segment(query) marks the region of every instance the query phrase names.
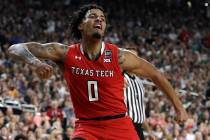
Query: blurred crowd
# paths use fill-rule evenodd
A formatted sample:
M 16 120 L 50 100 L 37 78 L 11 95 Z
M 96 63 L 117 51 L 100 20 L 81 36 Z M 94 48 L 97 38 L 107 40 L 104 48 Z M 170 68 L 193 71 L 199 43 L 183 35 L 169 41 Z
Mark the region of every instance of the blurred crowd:
M 144 2 L 140 2 L 121 0 L 110 1 L 100 0 L 94 1 L 103 6 L 108 14 L 108 26 L 104 40 L 110 42 L 114 43 L 122 47 L 134 46 L 138 48 L 139 55 L 153 64 L 161 70 L 170 81 L 175 88 L 186 109 L 191 118 L 182 125 L 179 125 L 175 120 L 176 113 L 170 102 L 166 98 L 156 87 L 145 84 L 146 91 L 145 95 L 146 113 L 147 119 L 145 123 L 145 133 L 146 139 L 165 140 L 210 140 L 210 38 L 210 18 L 208 15 L 208 8 L 198 1 L 192 0 L 185 3 L 179 0 L 163 0 L 162 2 L 153 0 L 148 0 Z M 71 44 L 75 42 L 69 35 L 68 25 L 71 13 L 81 5 L 93 1 L 63 0 L 59 1 L 23 0 L 9 0 L 5 1 L 0 1 L 0 85 L 0 96 L 3 100 L 7 98 L 21 103 L 34 105 L 38 108 L 36 112 L 31 112 L 25 111 L 17 112 L 12 106 L 5 109 L 0 108 L 0 140 L 27 140 L 70 140 L 76 119 L 74 115 L 70 95 L 62 74 L 52 61 L 43 60 L 55 67 L 55 73 L 49 80 L 40 80 L 34 72 L 34 68 L 22 63 L 15 63 L 10 59 L 6 53 L 8 47 L 12 44 L 31 41 L 36 41 L 41 43 L 50 42 L 60 42 L 66 44 Z

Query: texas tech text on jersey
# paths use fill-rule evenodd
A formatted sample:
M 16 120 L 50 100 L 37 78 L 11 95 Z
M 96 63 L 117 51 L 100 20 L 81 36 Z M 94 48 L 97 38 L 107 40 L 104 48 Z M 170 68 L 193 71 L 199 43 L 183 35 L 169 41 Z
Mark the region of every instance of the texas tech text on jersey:
M 112 70 L 96 70 L 84 69 L 76 67 L 71 67 L 71 70 L 72 74 L 81 75 L 89 76 L 104 77 L 113 77 L 114 73 L 114 71 Z

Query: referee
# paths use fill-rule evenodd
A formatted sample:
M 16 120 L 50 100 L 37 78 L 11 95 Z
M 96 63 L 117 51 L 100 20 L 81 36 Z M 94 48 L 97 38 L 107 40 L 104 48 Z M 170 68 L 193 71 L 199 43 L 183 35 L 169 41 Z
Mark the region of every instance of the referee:
M 145 118 L 145 114 L 144 97 L 144 88 L 141 79 L 137 76 L 130 73 L 124 73 L 124 76 L 127 82 L 127 86 L 125 89 L 124 96 L 125 94 L 125 103 L 127 107 L 128 111 L 128 116 L 130 116 L 133 121 L 134 126 L 138 135 L 141 140 L 144 140 L 143 130 L 142 127 L 142 123 L 144 122 Z M 134 48 L 126 48 L 129 50 L 137 55 L 137 50 Z

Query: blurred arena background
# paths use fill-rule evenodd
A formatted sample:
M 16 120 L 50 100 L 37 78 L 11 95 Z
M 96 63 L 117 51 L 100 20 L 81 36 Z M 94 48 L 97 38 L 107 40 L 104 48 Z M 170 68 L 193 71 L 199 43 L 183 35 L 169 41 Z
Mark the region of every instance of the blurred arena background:
M 73 130 L 75 119 L 67 87 L 62 75 L 57 67 L 54 75 L 48 80 L 39 80 L 32 67 L 21 63 L 16 64 L 11 61 L 6 52 L 8 47 L 13 44 L 22 42 L 35 41 L 43 43 L 48 42 L 60 42 L 66 44 L 71 44 L 75 41 L 69 37 L 68 30 L 69 18 L 74 10 L 87 3 L 96 3 L 104 7 L 107 12 L 108 18 L 108 26 L 104 40 L 110 42 L 115 43 L 122 47 L 133 46 L 138 47 L 139 55 L 152 63 L 162 71 L 163 71 L 178 92 L 181 99 L 191 118 L 185 124 L 180 126 L 174 121 L 175 111 L 170 104 L 162 94 L 150 81 L 144 80 L 146 91 L 145 98 L 147 121 L 149 125 L 145 132 L 146 139 L 165 140 L 210 140 L 210 33 L 210 1 L 202 0 L 147 0 L 143 1 L 131 0 L 60 0 L 1 0 L 0 3 L 0 112 L 0 140 L 69 140 Z

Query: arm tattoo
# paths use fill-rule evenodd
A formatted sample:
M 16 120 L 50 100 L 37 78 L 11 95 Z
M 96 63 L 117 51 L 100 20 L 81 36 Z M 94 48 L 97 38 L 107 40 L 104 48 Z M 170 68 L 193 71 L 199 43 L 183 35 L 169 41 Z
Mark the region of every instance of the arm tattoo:
M 46 55 L 47 53 L 48 59 L 50 58 L 53 61 L 57 63 L 63 62 L 63 61 L 65 58 L 68 48 L 68 46 L 63 44 L 57 43 L 45 43 L 47 44 L 43 44 L 42 51 L 40 54 L 42 54 L 42 56 Z M 57 59 L 54 59 L 55 58 Z
M 47 51 L 50 53 L 55 52 L 57 50 L 53 47 L 55 46 L 49 46 L 48 48 L 47 46 Z
M 22 53 L 21 57 L 22 55 L 23 57 L 26 61 L 29 65 L 30 64 L 34 65 L 38 62 L 40 62 L 40 60 L 33 55 L 28 49 L 27 47 L 24 47 L 25 49 Z
M 20 60 L 24 61 L 29 64 L 34 64 L 39 61 L 38 58 L 35 57 L 28 49 L 25 44 L 14 44 L 16 45 L 12 45 L 9 49 L 9 54 L 16 60 Z
M 123 49 L 119 49 L 118 54 L 118 61 L 120 65 L 124 63 L 123 62 L 125 61 L 124 53 L 124 50 Z
M 20 55 L 25 58 L 27 59 L 25 60 L 30 60 L 35 58 L 35 57 L 25 46 L 21 54 Z
M 47 50 L 46 51 L 46 53 L 53 54 L 51 53 L 55 53 L 59 51 L 66 52 L 68 47 L 68 46 L 63 44 L 57 43 L 46 43 L 48 44 L 43 44 L 43 47 L 41 49 L 43 53 L 43 49 Z
M 15 60 L 21 60 L 27 63 L 31 64 L 35 64 L 41 61 L 38 59 L 46 59 L 51 60 L 57 62 L 61 62 L 67 51 L 68 47 L 68 46 L 58 43 L 53 42 L 53 43 L 40 44 L 40 43 L 33 42 L 29 42 L 29 43 L 16 44 L 11 46 L 8 51 L 9 51 L 9 53 L 14 59 Z

